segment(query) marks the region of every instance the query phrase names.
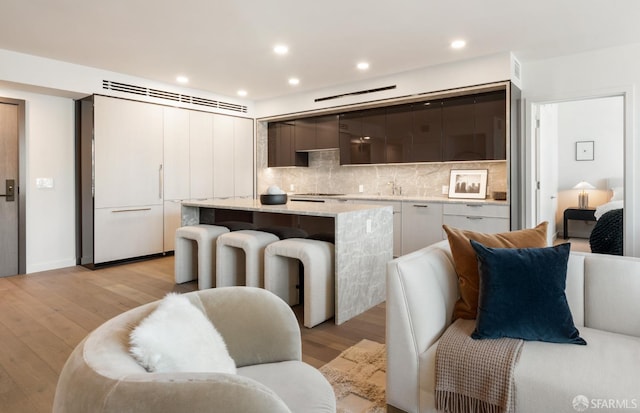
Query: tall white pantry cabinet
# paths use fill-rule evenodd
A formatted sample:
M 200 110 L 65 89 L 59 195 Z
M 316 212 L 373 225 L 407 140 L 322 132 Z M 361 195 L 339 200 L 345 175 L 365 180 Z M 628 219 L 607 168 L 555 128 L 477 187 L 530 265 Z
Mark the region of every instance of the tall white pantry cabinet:
M 79 209 L 78 252 L 80 264 L 90 266 L 166 252 L 174 250 L 174 237 L 181 220 L 181 201 L 188 199 L 208 199 L 222 197 L 253 197 L 254 182 L 253 120 L 110 97 L 95 95 L 78 101 L 78 205 Z

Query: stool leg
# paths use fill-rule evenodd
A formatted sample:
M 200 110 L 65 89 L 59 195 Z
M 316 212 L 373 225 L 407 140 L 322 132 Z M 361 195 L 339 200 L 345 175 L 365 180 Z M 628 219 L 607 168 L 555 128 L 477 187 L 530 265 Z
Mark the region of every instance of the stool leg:
M 298 304 L 298 295 L 295 286 L 297 282 L 298 274 L 298 260 L 292 259 L 278 255 L 273 255 L 266 251 L 265 256 L 265 289 L 275 294 L 286 302 L 290 306 Z
M 195 241 L 181 237 L 177 237 L 176 240 L 174 264 L 174 271 L 176 284 L 184 283 L 196 279 L 197 275 L 194 269 L 193 261 L 194 253 L 194 248 L 193 248 Z
M 314 260 L 314 265 L 312 266 L 307 258 L 303 256 L 304 274 L 304 327 L 311 328 L 334 316 L 334 270 L 333 251 L 328 248 L 321 252 L 325 255 L 322 259 Z
M 213 242 L 209 239 L 202 239 L 198 246 L 199 251 L 198 256 L 198 287 L 200 290 L 212 288 L 215 277 L 215 268 L 212 264 L 216 262 L 216 251 L 213 247 Z
M 218 243 L 216 249 L 216 269 L 215 274 L 217 287 L 223 287 L 245 285 L 245 274 L 242 272 L 244 263 L 244 250 L 224 244 Z

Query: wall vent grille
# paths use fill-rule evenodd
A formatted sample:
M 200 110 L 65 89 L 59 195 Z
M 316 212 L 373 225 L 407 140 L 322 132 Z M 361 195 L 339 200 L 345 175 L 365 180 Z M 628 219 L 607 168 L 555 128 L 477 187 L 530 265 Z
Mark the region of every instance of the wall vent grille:
M 514 75 L 516 79 L 521 80 L 521 68 L 520 63 L 516 60 L 514 58 Z
M 107 80 L 103 80 L 103 89 L 110 90 L 161 99 L 174 102 L 178 102 L 191 104 L 199 106 L 204 106 L 242 113 L 247 113 L 247 106 L 243 105 L 220 101 L 204 98 L 186 95 L 178 93 L 122 83 Z

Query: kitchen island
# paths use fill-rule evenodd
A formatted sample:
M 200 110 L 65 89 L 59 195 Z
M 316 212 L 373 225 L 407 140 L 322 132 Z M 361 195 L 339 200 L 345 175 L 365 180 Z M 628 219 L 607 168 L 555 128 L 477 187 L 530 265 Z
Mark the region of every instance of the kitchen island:
M 227 199 L 223 200 L 188 201 L 182 202 L 182 225 L 192 225 L 200 223 L 214 224 L 218 222 L 231 220 L 251 222 L 260 227 L 285 225 L 302 229 L 311 234 L 318 232 L 333 234 L 335 240 L 335 323 L 340 324 L 384 301 L 386 288 L 386 263 L 392 259 L 393 237 L 393 209 L 389 206 L 384 206 L 344 203 L 289 202 L 282 205 L 263 205 L 256 199 Z

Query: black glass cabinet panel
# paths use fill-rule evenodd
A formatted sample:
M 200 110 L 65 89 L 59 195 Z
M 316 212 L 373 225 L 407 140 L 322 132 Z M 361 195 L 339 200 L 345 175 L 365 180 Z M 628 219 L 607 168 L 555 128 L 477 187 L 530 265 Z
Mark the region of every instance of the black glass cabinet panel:
M 387 108 L 386 113 L 386 128 L 385 155 L 386 163 L 395 163 L 410 162 L 412 148 L 414 115 L 412 105 L 400 105 Z
M 295 121 L 284 121 L 282 122 L 274 122 L 268 124 L 268 167 L 304 166 L 308 166 L 308 153 L 300 152 L 295 152 L 294 144 L 295 132 Z
M 507 134 L 506 127 L 506 91 L 499 91 L 476 95 L 475 102 L 475 129 L 476 141 L 484 143 L 484 159 L 490 159 L 501 160 L 506 159 L 506 138 Z
M 443 100 L 442 109 L 442 121 L 444 148 L 443 161 L 479 160 L 484 158 L 483 144 L 476 141 L 474 132 L 475 120 L 474 96 L 462 96 Z
M 442 100 L 434 100 L 436 101 L 422 102 L 412 105 L 414 115 L 413 118 L 413 139 L 410 152 L 404 161 L 411 162 L 439 162 L 443 160 L 442 111 Z
M 301 151 L 316 149 L 316 118 L 303 118 L 301 119 L 296 119 L 295 124 L 295 135 L 294 133 L 295 151 Z
M 385 163 L 385 108 L 344 113 L 340 115 L 340 164 L 362 164 Z
M 315 117 L 316 135 L 316 149 L 334 149 L 339 147 L 338 119 L 338 115 L 326 115 Z

